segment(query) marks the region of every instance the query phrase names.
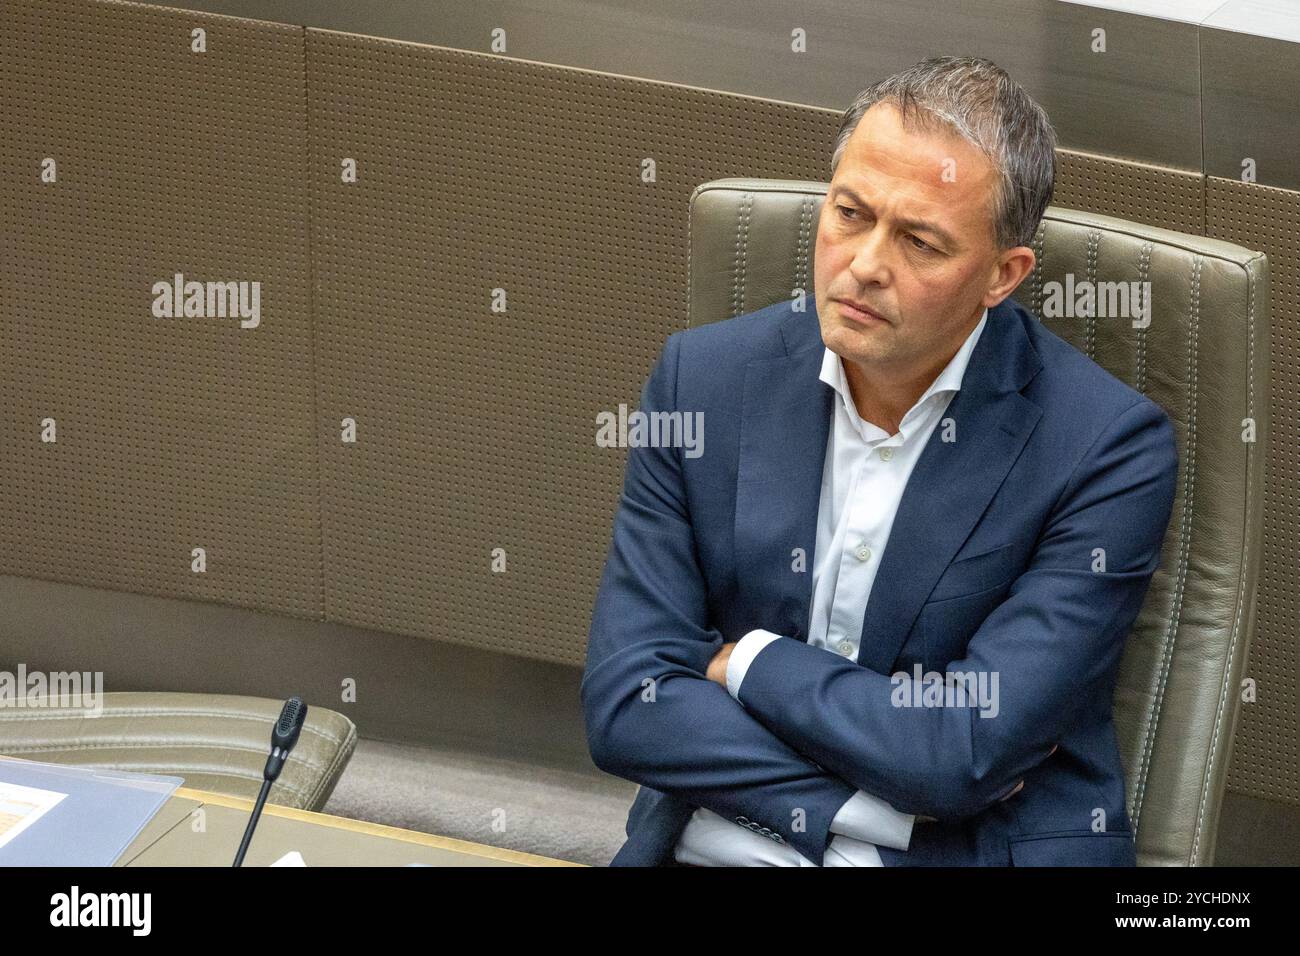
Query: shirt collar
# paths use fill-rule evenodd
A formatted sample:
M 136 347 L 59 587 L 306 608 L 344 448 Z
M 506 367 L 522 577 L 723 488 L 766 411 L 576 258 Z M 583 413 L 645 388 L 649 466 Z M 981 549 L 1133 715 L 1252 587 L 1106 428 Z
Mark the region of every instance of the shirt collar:
M 900 431 L 905 433 L 921 407 L 936 394 L 955 393 L 959 390 L 973 350 L 987 322 L 988 312 L 986 307 L 980 320 L 967 337 L 960 348 L 923 394 L 905 415 L 900 423 Z M 819 379 L 831 386 L 840 394 L 842 401 L 859 432 L 866 423 L 860 419 L 849 389 L 841 357 L 826 346 Z

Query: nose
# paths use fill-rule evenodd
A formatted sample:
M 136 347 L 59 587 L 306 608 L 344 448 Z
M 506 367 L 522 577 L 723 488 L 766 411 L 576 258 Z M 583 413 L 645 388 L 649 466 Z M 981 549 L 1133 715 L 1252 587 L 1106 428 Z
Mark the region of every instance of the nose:
M 849 270 L 858 282 L 861 289 L 870 286 L 887 286 L 892 276 L 892 264 L 889 260 L 890 251 L 885 230 L 878 222 L 869 229 L 863 231 L 857 239 Z

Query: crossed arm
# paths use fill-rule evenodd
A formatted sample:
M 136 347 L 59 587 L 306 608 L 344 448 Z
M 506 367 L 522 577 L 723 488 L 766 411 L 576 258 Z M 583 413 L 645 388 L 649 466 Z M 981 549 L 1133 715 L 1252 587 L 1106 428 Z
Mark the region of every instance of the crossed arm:
M 1024 573 L 1013 582 L 1008 597 L 989 614 L 968 643 L 965 659 L 949 664 L 947 670 L 998 676 L 999 698 L 996 716 L 987 719 L 975 706 L 896 707 L 893 679 L 787 637 L 772 641 L 750 663 L 737 697 L 760 723 L 825 768 L 903 811 L 957 819 L 980 812 L 1013 782 L 1045 758 L 1076 723 L 1082 710 L 1110 698 L 1122 650 L 1157 565 L 1175 494 L 1177 451 L 1169 419 L 1152 403 L 1140 400 L 1115 418 L 1084 455 L 1066 485 Z

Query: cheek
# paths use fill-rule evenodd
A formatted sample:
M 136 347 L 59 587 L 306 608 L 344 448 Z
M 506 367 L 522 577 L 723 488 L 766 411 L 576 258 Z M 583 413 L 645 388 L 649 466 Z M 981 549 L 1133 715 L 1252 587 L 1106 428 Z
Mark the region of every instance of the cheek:
M 819 242 L 815 251 L 812 274 L 813 291 L 820 296 L 829 294 L 831 284 L 835 282 L 837 274 L 843 269 L 844 265 L 837 260 L 836 252 L 834 247 L 825 245 Z
M 857 282 L 849 272 L 849 268 L 853 263 L 853 246 L 845 242 L 837 242 L 832 238 L 824 238 L 819 233 L 813 248 L 813 282 L 818 289 L 826 290 L 830 285 L 835 285 L 838 292 L 847 289 L 855 289 Z
M 946 270 L 907 270 L 899 273 L 896 277 L 900 302 L 907 313 L 918 315 L 942 315 L 953 311 L 953 303 L 968 292 L 973 277 L 965 271 Z
M 833 245 L 826 241 L 819 230 L 814 247 L 814 275 L 820 280 L 823 276 L 830 277 L 835 258 L 835 251 Z
M 943 301 L 946 295 L 943 287 L 938 288 L 922 274 L 910 271 L 896 274 L 895 281 L 899 308 L 904 316 L 924 316 L 934 314 L 936 303 Z

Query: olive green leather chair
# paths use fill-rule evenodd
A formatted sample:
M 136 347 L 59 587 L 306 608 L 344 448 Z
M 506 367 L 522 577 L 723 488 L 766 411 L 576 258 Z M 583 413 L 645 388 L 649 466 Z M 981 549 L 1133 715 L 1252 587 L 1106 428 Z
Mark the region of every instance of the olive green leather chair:
M 7 756 L 86 767 L 182 776 L 187 787 L 255 799 L 260 789 L 271 742 L 271 731 L 283 707 L 283 701 L 248 696 L 184 693 L 121 693 L 65 700 L 65 706 L 51 707 L 38 700 L 29 706 L 0 708 L 0 752 Z M 267 798 L 269 803 L 316 811 L 322 809 L 356 746 L 357 732 L 351 720 L 335 711 L 310 706 L 298 741 Z
M 1159 567 L 1128 645 L 1116 690 L 1115 720 L 1128 780 L 1128 801 L 1140 865 L 1208 865 L 1213 862 L 1216 830 L 1239 707 L 1241 682 L 1254 621 L 1263 515 L 1263 486 L 1269 407 L 1269 270 L 1265 256 L 1232 244 L 1078 211 L 1050 207 L 1033 246 L 1039 262 L 1014 296 L 1039 317 L 1045 293 L 1071 273 L 1075 282 L 1150 282 L 1151 316 L 1144 330 L 1125 319 L 1046 318 L 1041 321 L 1113 374 L 1159 403 L 1174 422 L 1181 454 L 1179 488 Z M 813 259 L 818 219 L 828 183 L 734 178 L 703 183 L 692 193 L 690 214 L 690 321 L 693 326 L 740 315 L 803 292 L 813 301 Z M 1245 439 L 1253 420 L 1254 442 Z

